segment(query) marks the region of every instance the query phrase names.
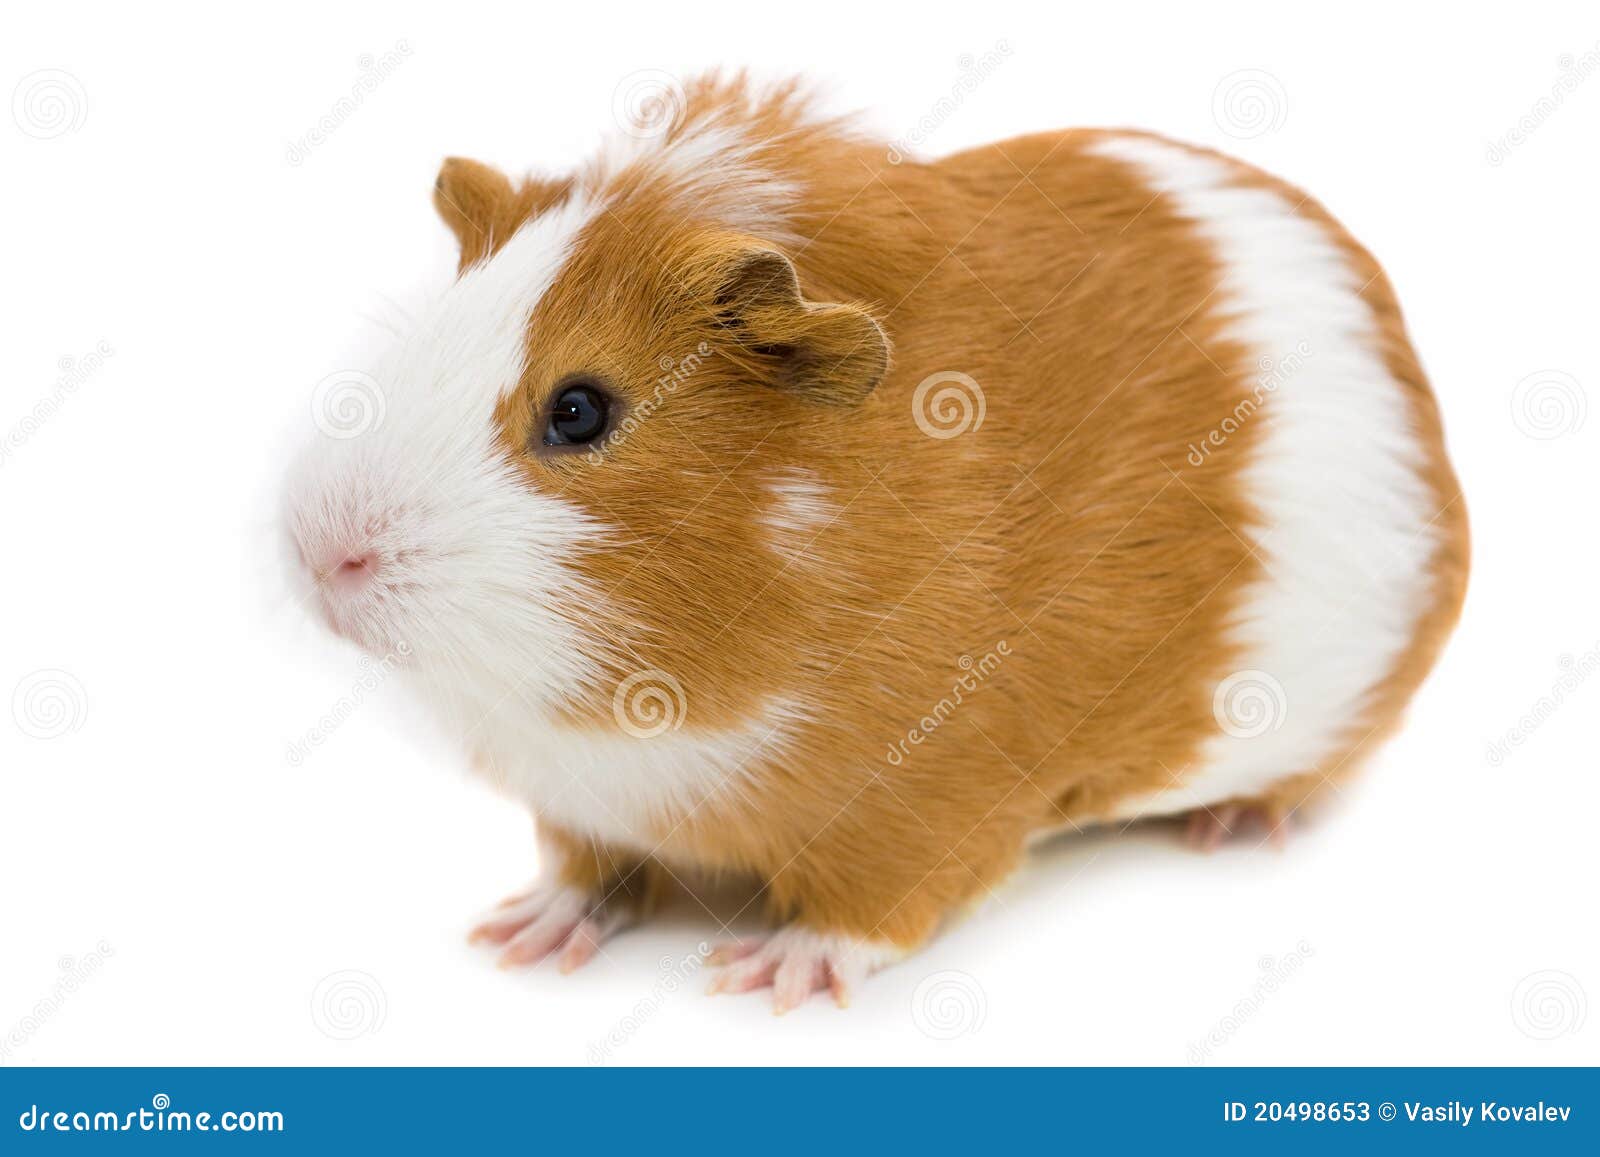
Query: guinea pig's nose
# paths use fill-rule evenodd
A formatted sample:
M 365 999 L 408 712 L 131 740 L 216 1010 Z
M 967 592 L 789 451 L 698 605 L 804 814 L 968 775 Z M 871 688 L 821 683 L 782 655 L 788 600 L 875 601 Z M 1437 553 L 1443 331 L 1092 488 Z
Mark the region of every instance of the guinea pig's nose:
M 376 551 L 365 547 L 345 547 L 330 545 L 325 549 L 304 551 L 303 556 L 308 567 L 318 581 L 328 589 L 343 594 L 354 594 L 376 580 L 381 565 Z
M 333 565 L 327 573 L 327 581 L 337 589 L 352 592 L 366 586 L 376 578 L 378 562 L 374 553 L 370 551 L 363 552 L 351 552 Z

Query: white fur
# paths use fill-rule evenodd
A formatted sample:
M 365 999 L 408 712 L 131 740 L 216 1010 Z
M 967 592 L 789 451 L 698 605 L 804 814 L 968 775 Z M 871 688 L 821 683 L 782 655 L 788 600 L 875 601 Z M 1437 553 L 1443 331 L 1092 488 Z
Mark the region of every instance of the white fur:
M 1250 420 L 1264 425 L 1244 478 L 1263 525 L 1231 528 L 1254 545 L 1266 573 L 1245 591 L 1235 637 L 1243 646 L 1242 681 L 1265 686 L 1260 706 L 1271 718 L 1251 720 L 1246 737 L 1217 730 L 1173 788 L 1122 804 L 1116 818 L 1172 813 L 1263 790 L 1285 775 L 1321 768 L 1343 755 L 1349 728 L 1412 639 L 1429 593 L 1428 563 L 1437 545 L 1433 501 L 1418 471 L 1424 460 L 1399 383 L 1384 368 L 1373 311 L 1359 295 L 1364 286 L 1327 230 L 1274 191 L 1242 187 L 1227 163 L 1160 141 L 1126 136 L 1102 143 L 1098 151 L 1131 164 L 1209 239 L 1223 268 L 1222 285 L 1209 305 L 1231 318 L 1226 335 L 1245 346 L 1252 378 L 1259 367 L 1294 364 Z
M 307 565 L 369 551 L 376 555 L 379 581 L 355 600 L 322 590 L 333 626 L 372 652 L 406 654 L 406 665 L 485 772 L 540 813 L 579 832 L 649 848 L 652 823 L 691 808 L 718 792 L 742 793 L 747 762 L 758 752 L 774 755 L 794 713 L 779 703 L 741 727 L 714 731 L 696 726 L 692 696 L 676 728 L 652 737 L 561 727 L 556 708 L 584 688 L 610 699 L 614 689 L 599 682 L 608 642 L 585 629 L 588 612 L 605 594 L 586 588 L 570 560 L 580 551 L 602 547 L 615 530 L 590 518 L 576 504 L 531 486 L 496 445 L 493 409 L 524 374 L 529 318 L 597 209 L 583 196 L 534 219 L 484 263 L 466 271 L 399 343 L 372 375 L 383 394 L 381 421 L 353 438 L 316 437 L 290 480 L 287 522 Z
M 481 771 L 507 791 L 530 802 L 539 818 L 616 845 L 647 852 L 655 849 L 665 829 L 715 799 L 748 799 L 752 765 L 781 757 L 798 713 L 788 704 L 776 701 L 742 727 L 721 730 L 695 727 L 690 697 L 683 728 L 644 738 L 621 732 L 580 731 L 551 724 L 540 713 L 508 709 L 495 712 L 493 727 L 482 730 Z
M 618 131 L 606 139 L 586 181 L 597 197 L 607 185 L 629 171 L 640 170 L 655 190 L 666 195 L 674 209 L 683 216 L 712 222 L 774 242 L 799 243 L 790 223 L 790 213 L 801 197 L 802 189 L 792 180 L 777 175 L 761 155 L 769 143 L 753 139 L 745 126 L 717 118 L 688 124 L 678 134 L 640 137 Z
M 605 535 L 569 502 L 530 490 L 496 446 L 492 408 L 521 378 L 530 309 L 553 280 L 590 209 L 577 201 L 543 216 L 512 238 L 493 259 L 464 273 L 417 323 L 372 375 L 382 395 L 382 420 L 352 438 L 315 438 L 290 481 L 290 530 L 308 563 L 344 552 L 374 551 L 383 577 L 369 598 L 347 603 L 329 599 L 334 626 L 370 650 L 383 654 L 405 643 L 424 676 L 448 676 L 452 705 L 464 716 L 508 693 L 534 703 L 583 679 L 588 673 L 571 624 L 551 611 L 557 600 L 580 595 L 565 557 Z
M 765 484 L 771 501 L 760 516 L 760 522 L 767 529 L 772 550 L 787 562 L 799 561 L 819 534 L 838 515 L 839 507 L 830 499 L 828 489 L 813 471 L 794 469 L 776 474 Z
M 369 599 L 347 604 L 329 600 L 335 627 L 379 654 L 406 643 L 424 673 L 448 662 L 459 702 L 492 700 L 514 685 L 531 699 L 547 688 L 570 685 L 586 674 L 570 624 L 551 612 L 555 600 L 576 595 L 574 574 L 562 559 L 605 534 L 570 503 L 529 489 L 495 445 L 493 407 L 518 381 L 524 369 L 528 319 L 534 304 L 552 281 L 589 212 L 587 204 L 574 202 L 543 216 L 509 240 L 493 259 L 462 274 L 379 365 L 372 377 L 382 395 L 380 421 L 351 438 L 316 437 L 290 481 L 288 523 L 306 561 L 364 550 L 375 551 L 383 579 Z

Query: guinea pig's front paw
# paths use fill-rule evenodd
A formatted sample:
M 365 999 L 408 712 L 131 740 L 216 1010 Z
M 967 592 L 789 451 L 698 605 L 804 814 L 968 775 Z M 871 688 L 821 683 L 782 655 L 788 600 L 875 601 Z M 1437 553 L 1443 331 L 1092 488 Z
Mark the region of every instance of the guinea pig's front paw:
M 834 933 L 819 933 L 792 923 L 770 935 L 719 946 L 709 957 L 710 964 L 726 966 L 711 984 L 708 993 L 742 993 L 770 986 L 773 990 L 773 1012 L 780 1015 L 802 1004 L 813 992 L 828 989 L 839 1007 L 846 1007 L 855 987 L 872 973 L 904 956 L 906 951 L 889 942 Z
M 591 959 L 604 941 L 636 920 L 637 908 L 623 900 L 613 901 L 580 888 L 559 884 L 545 884 L 506 900 L 469 934 L 469 942 L 504 946 L 497 963 L 503 968 L 529 964 L 556 953 L 560 971 L 569 972 Z

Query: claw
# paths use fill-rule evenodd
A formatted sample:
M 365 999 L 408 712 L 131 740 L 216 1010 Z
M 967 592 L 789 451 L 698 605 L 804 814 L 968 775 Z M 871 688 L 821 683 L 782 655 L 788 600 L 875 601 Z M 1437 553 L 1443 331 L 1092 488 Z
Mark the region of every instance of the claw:
M 708 986 L 708 993 L 741 993 L 771 986 L 773 991 L 772 1008 L 780 1016 L 802 1005 L 813 992 L 828 991 L 839 1008 L 847 1007 L 854 988 L 866 976 L 903 955 L 902 950 L 884 941 L 867 941 L 843 935 L 820 934 L 792 925 L 763 940 L 741 942 L 720 946 L 708 958 L 712 964 L 726 966 Z
M 607 923 L 593 918 L 589 918 L 582 921 L 567 938 L 557 962 L 559 970 L 564 974 L 569 974 L 593 958 L 611 930 Z
M 707 964 L 716 967 L 727 965 L 743 959 L 758 951 L 762 945 L 762 940 L 753 941 L 736 941 L 724 943 L 715 947 L 706 957 Z
M 469 943 L 504 946 L 496 961 L 500 968 L 512 968 L 537 962 L 555 953 L 561 972 L 569 973 L 594 958 L 603 942 L 629 922 L 627 912 L 602 907 L 594 896 L 578 889 L 561 886 L 540 888 L 505 901 L 468 934 Z

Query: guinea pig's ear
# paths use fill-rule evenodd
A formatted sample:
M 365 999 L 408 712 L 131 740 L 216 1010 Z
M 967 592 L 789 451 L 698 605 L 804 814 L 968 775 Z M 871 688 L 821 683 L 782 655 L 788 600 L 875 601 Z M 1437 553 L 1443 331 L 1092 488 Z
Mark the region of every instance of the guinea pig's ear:
M 517 198 L 510 180 L 498 170 L 479 162 L 452 156 L 444 161 L 435 183 L 433 196 L 435 207 L 460 244 L 462 268 L 471 264 L 491 249 L 497 226 Z
M 797 272 L 789 259 L 778 250 L 757 246 L 744 246 L 720 253 L 714 263 L 716 323 L 728 334 L 732 348 L 724 351 L 761 380 L 819 403 L 849 406 L 863 401 L 884 377 L 889 365 L 889 340 L 881 327 L 865 309 L 855 305 L 811 302 L 802 295 Z

